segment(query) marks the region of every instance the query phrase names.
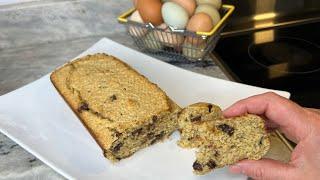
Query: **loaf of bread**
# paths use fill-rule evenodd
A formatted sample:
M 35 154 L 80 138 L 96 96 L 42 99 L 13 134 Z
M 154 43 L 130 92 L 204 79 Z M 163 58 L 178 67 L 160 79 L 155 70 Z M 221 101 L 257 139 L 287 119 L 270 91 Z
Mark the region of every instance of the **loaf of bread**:
M 197 148 L 196 159 L 193 165 L 194 173 L 201 175 L 209 172 L 216 168 L 218 168 L 233 164 L 242 159 L 248 159 L 257 160 L 261 158 L 266 154 L 270 147 L 270 142 L 265 127 L 264 120 L 258 116 L 248 114 L 243 116 L 232 118 L 223 118 L 221 110 L 218 106 L 207 103 L 196 103 L 183 109 L 179 115 L 178 122 L 181 135 L 178 145 L 184 148 Z
M 146 78 L 133 69 L 128 65 L 116 58 L 105 54 L 96 54 L 83 57 L 71 62 L 58 69 L 51 74 L 51 80 L 58 91 L 87 128 L 92 135 L 103 150 L 105 157 L 114 162 L 122 159 L 128 157 L 140 149 L 146 147 L 166 138 L 177 128 L 177 114 L 180 110 L 180 107 L 170 100 L 165 93 L 157 85 L 152 83 Z

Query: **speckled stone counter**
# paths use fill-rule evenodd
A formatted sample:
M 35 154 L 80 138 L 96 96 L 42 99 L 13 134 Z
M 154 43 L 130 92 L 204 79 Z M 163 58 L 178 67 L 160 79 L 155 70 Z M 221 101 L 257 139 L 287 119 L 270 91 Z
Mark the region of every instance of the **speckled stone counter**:
M 109 38 L 115 41 L 135 49 L 132 41 L 126 34 L 125 28 L 117 22 L 116 16 L 127 9 L 131 6 L 131 0 L 35 0 L 37 1 L 18 4 L 0 6 L 0 95 L 7 93 L 31 82 L 50 72 L 56 67 L 79 54 L 103 37 Z M 64 179 L 58 174 L 39 160 L 8 138 L 0 133 L 0 179 Z M 219 68 L 211 61 L 204 63 L 193 63 L 186 61 L 179 61 L 171 59 L 162 59 L 169 63 L 192 71 L 224 79 L 226 79 L 226 77 Z

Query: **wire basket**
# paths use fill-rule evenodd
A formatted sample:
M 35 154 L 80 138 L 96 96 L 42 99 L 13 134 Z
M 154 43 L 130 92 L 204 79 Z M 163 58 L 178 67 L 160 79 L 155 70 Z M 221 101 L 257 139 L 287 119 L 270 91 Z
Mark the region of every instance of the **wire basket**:
M 161 28 L 163 27 L 156 27 L 149 23 L 144 24 L 135 22 L 128 19 L 135 10 L 134 8 L 124 13 L 118 17 L 118 21 L 126 25 L 128 33 L 133 39 L 137 47 L 144 52 L 150 53 L 163 56 L 175 58 L 186 58 L 190 60 L 196 61 L 203 60 L 207 55 L 210 52 L 214 49 L 220 37 L 221 32 L 225 26 L 227 20 L 235 9 L 235 7 L 231 5 L 222 5 L 222 7 L 220 10 L 221 19 L 217 25 L 209 32 L 193 32 L 185 30 L 179 30 L 169 27 Z

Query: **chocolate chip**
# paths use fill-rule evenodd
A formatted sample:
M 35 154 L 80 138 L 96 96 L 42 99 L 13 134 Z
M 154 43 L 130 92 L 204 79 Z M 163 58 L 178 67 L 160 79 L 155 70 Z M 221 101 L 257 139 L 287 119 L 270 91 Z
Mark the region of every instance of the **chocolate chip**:
M 213 106 L 213 105 L 209 104 L 208 106 L 208 110 L 210 114 Z
M 220 155 L 221 154 L 217 151 L 215 151 L 214 155 L 215 157 L 219 157 Z
M 156 124 L 152 123 L 147 125 L 149 126 L 147 127 L 149 131 L 150 131 L 155 129 L 155 125 Z
M 221 130 L 226 133 L 230 136 L 232 136 L 234 132 L 234 128 L 226 124 L 223 124 L 216 126 Z
M 156 135 L 155 137 L 158 139 L 161 139 L 165 134 L 165 132 L 163 130 L 161 133 Z
M 79 109 L 78 107 L 78 112 L 82 113 L 80 112 L 84 111 L 88 111 L 89 109 L 89 105 L 87 103 L 83 102 L 82 104 L 81 102 Z
M 183 111 L 179 111 L 177 114 L 178 119 L 179 118 L 182 112 Z
M 149 143 L 152 145 L 156 142 L 157 142 L 158 139 L 154 139 Z
M 132 133 L 133 136 L 137 136 L 140 135 L 143 129 L 141 128 L 137 128 L 139 129 L 134 130 Z
M 197 115 L 199 116 L 191 117 L 190 120 L 192 122 L 196 122 L 201 120 L 201 115 Z
M 203 169 L 202 165 L 198 162 L 196 160 L 193 164 L 193 169 L 197 171 L 202 171 Z
M 206 164 L 210 169 L 214 169 L 216 166 L 216 164 L 214 160 L 208 160 L 210 161 Z
M 103 153 L 104 157 L 107 157 L 107 153 L 108 154 L 107 150 L 103 149 Z
M 261 137 L 259 143 L 259 144 L 261 147 L 264 137 Z
M 113 103 L 113 101 L 117 100 L 117 99 L 116 95 L 112 95 L 111 97 L 110 95 L 110 99 Z
M 150 139 L 154 137 L 154 133 L 153 132 L 149 132 L 147 135 L 148 139 Z
M 153 123 L 157 121 L 158 117 L 155 115 L 151 117 L 153 118 L 152 119 Z
M 114 129 L 112 129 L 113 133 L 115 137 L 119 137 L 123 134 Z
M 151 146 L 153 144 L 164 137 L 165 133 L 163 130 L 160 134 L 155 135 L 155 138 L 150 142 Z
M 123 145 L 123 143 L 119 142 L 121 143 L 118 143 L 114 148 L 113 146 L 112 152 L 114 153 L 118 152 Z

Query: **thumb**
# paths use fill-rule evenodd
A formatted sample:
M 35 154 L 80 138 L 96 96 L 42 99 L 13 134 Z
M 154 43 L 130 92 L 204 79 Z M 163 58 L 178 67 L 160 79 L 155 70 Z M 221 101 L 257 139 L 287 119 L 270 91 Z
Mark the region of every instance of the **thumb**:
M 287 164 L 281 163 L 281 162 L 269 159 L 263 159 L 259 160 L 245 160 L 241 161 L 234 165 L 230 166 L 230 171 L 234 173 L 241 173 L 246 175 L 255 179 L 290 179 L 292 178 L 288 177 L 293 175 L 293 167 Z

